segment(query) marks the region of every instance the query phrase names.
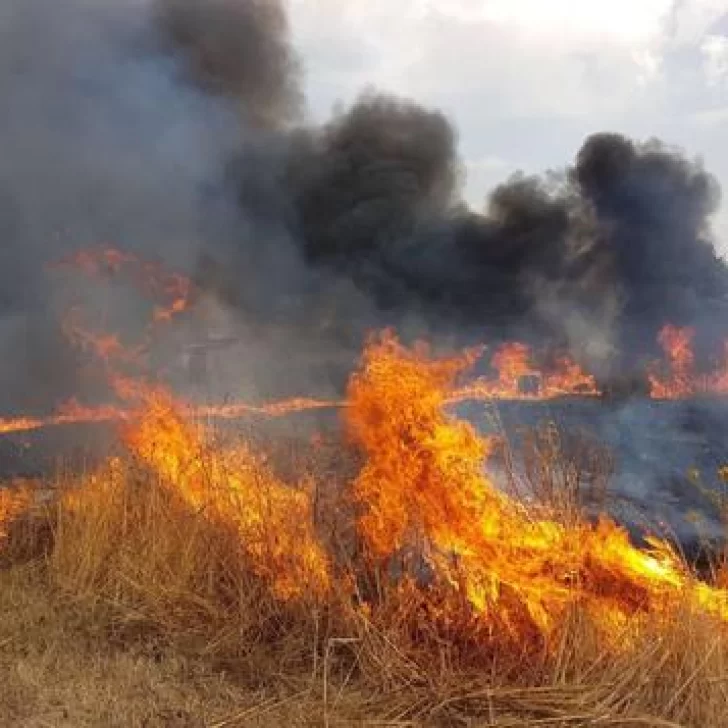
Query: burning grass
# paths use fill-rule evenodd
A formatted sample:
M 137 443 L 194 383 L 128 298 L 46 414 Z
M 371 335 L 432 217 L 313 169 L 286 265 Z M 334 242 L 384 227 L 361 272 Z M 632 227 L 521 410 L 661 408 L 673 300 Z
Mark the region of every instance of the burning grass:
M 656 613 L 634 625 L 614 624 L 614 639 L 606 642 L 594 614 L 575 604 L 564 616 L 552 649 L 535 653 L 525 644 L 491 642 L 489 633 L 475 629 L 468 606 L 443 592 L 379 573 L 368 603 L 343 579 L 324 596 L 304 583 L 296 599 L 281 599 L 229 521 L 193 507 L 137 464 L 113 463 L 109 469 L 65 485 L 60 503 L 36 505 L 34 517 L 52 522 L 54 541 L 36 564 L 5 572 L 1 578 L 5 604 L 2 649 L 14 689 L 4 691 L 5 726 L 13 715 L 27 717 L 29 680 L 45 686 L 33 699 L 50 725 L 114 725 L 102 698 L 98 680 L 118 704 L 128 700 L 137 725 L 216 725 L 215 719 L 242 715 L 229 725 L 279 725 L 276 720 L 293 720 L 293 725 L 552 725 L 665 725 L 724 726 L 728 643 L 714 619 L 696 609 L 687 598 L 668 621 Z M 10 538 L 33 539 L 38 529 L 9 529 Z M 437 616 L 448 609 L 450 624 Z M 278 530 L 271 528 L 267 537 L 274 541 Z M 15 672 L 8 666 L 21 657 Z
M 649 551 L 635 548 L 621 529 L 605 518 L 594 524 L 579 516 L 574 491 L 545 483 L 551 502 L 527 505 L 496 489 L 484 470 L 492 444 L 446 409 L 476 353 L 436 360 L 425 347 L 406 349 L 389 333 L 371 341 L 359 372 L 351 379 L 344 416 L 347 439 L 357 459 L 331 483 L 316 472 L 300 473 L 297 482 L 285 481 L 248 442 L 219 443 L 165 390 L 140 386 L 122 388 L 137 414 L 124 420 L 119 433 L 129 455 L 110 460 L 101 470 L 54 484 L 57 498 L 46 502 L 25 493 L 6 496 L 5 551 L 11 564 L 36 556 L 34 575 L 54 597 L 103 631 L 120 649 L 146 642 L 231 675 L 247 689 L 305 704 L 309 724 L 462 725 L 648 725 L 725 726 L 728 685 L 728 593 L 698 580 L 667 543 L 653 540 Z M 558 463 L 539 462 L 532 475 L 558 472 Z M 245 716 L 230 725 L 257 725 Z

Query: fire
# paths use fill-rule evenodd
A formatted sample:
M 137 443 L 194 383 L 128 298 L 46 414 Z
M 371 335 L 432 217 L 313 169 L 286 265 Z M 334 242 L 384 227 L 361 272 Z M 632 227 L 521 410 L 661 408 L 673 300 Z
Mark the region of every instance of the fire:
M 260 405 L 241 403 L 198 407 L 177 398 L 165 387 L 105 367 L 111 388 L 121 404 L 90 409 L 72 400 L 51 417 L 0 422 L 0 431 L 79 421 L 115 421 L 122 441 L 137 460 L 195 512 L 224 523 L 236 534 L 249 566 L 279 600 L 325 599 L 336 590 L 362 602 L 352 589 L 363 566 L 389 576 L 393 590 L 417 589 L 431 622 L 451 635 L 455 629 L 483 643 L 513 643 L 528 651 L 555 647 L 561 626 L 575 608 L 586 612 L 607 643 L 615 646 L 628 626 L 635 629 L 647 619 L 673 619 L 685 604 L 728 623 L 728 592 L 697 582 L 668 543 L 654 538 L 644 550 L 633 547 L 626 532 L 607 517 L 593 523 L 563 519 L 544 506 L 531 508 L 500 491 L 485 473 L 493 443 L 450 412 L 448 406 L 467 398 L 542 398 L 597 391 L 595 381 L 568 358 L 558 361 L 553 371 L 541 372 L 533 365 L 531 349 L 522 344 L 506 344 L 491 358 L 498 377 L 466 380 L 483 351 L 477 348 L 437 359 L 424 343 L 405 348 L 390 331 L 368 341 L 359 370 L 351 377 L 345 402 L 299 398 Z M 232 446 L 212 445 L 212 433 L 202 423 L 201 417 L 235 417 L 250 413 L 272 416 L 325 407 L 340 407 L 347 436 L 363 457 L 363 466 L 351 482 L 351 493 L 358 510 L 356 530 L 364 560 L 337 567 L 314 523 L 317 484 L 312 478 L 289 484 L 275 475 L 245 441 Z M 678 344 L 672 370 L 686 373 L 693 364 L 684 340 L 670 331 L 662 340 Z M 27 504 L 20 499 L 0 501 L 0 522 L 5 522 Z M 522 377 L 538 377 L 539 388 L 532 394 L 522 392 Z M 99 356 L 115 359 L 117 345 L 92 347 Z M 378 607 L 376 599 L 361 606 L 370 613 Z M 82 506 L 83 494 L 75 494 L 76 507 Z M 114 267 L 128 262 L 111 257 Z
M 82 423 L 94 423 L 111 422 L 125 419 L 129 414 L 123 409 L 113 405 L 105 405 L 97 407 L 82 406 L 77 400 L 73 399 L 59 406 L 57 414 L 45 417 L 32 417 L 0 418 L 0 434 L 7 434 L 32 431 L 47 427 L 51 427 Z
M 701 373 L 696 372 L 693 344 L 695 330 L 689 327 L 680 328 L 667 323 L 659 333 L 658 340 L 665 354 L 666 365 L 653 364 L 648 375 L 651 397 L 655 399 L 673 400 L 682 399 L 699 395 L 728 395 L 728 341 L 724 342 L 722 358 L 711 372 Z
M 598 396 L 600 392 L 595 378 L 584 371 L 581 366 L 565 355 L 557 359 L 555 367 L 551 370 L 542 370 L 534 365 L 532 349 L 521 342 L 510 342 L 502 345 L 491 358 L 491 367 L 497 371 L 497 378 L 481 377 L 475 382 L 460 388 L 451 395 L 449 402 L 484 399 L 505 400 L 547 400 L 567 396 Z
M 433 608 L 435 618 L 446 623 L 458 614 L 454 605 L 463 598 L 470 607 L 476 624 L 492 635 L 503 634 L 526 645 L 530 639 L 549 643 L 571 607 L 582 605 L 607 635 L 612 626 L 643 615 L 672 614 L 686 594 L 694 604 L 728 620 L 728 593 L 695 585 L 668 544 L 654 539 L 648 552 L 631 546 L 627 533 L 606 518 L 594 526 L 586 523 L 570 528 L 544 513 L 534 513 L 497 490 L 484 472 L 490 445 L 470 425 L 445 413 L 444 406 L 457 390 L 457 380 L 474 363 L 472 353 L 440 361 L 429 357 L 426 348 L 406 349 L 389 333 L 369 343 L 360 372 L 351 379 L 348 408 L 344 412 L 348 434 L 364 453 L 367 462 L 354 483 L 354 494 L 363 512 L 358 524 L 361 539 L 374 562 L 387 567 L 413 548 L 451 598 Z
M 225 419 L 235 419 L 250 414 L 254 414 L 275 417 L 301 412 L 326 409 L 335 409 L 344 407 L 346 403 L 339 400 L 333 400 L 295 397 L 289 399 L 257 405 L 253 405 L 245 403 L 229 403 L 222 405 L 208 405 L 194 409 L 198 416 Z
M 159 306 L 155 309 L 154 316 L 154 322 L 169 322 L 176 316 L 184 312 L 189 308 L 193 292 L 192 282 L 188 279 L 177 274 L 171 274 L 163 278 L 161 284 L 161 290 L 169 302 L 166 306 Z
M 145 351 L 145 346 L 129 347 L 124 345 L 117 334 L 109 333 L 96 333 L 83 323 L 83 317 L 81 311 L 77 308 L 72 308 L 62 319 L 62 329 L 66 338 L 76 346 L 82 352 L 91 354 L 96 359 L 106 364 L 117 363 L 139 363 Z
M 196 293 L 191 279 L 177 273 L 167 271 L 160 263 L 144 260 L 135 254 L 109 246 L 96 249 L 82 250 L 57 262 L 53 267 L 57 269 L 69 269 L 79 271 L 92 278 L 124 276 L 144 294 L 159 302 L 156 306 L 152 317 L 154 323 L 168 322 L 189 309 Z
M 503 391 L 518 391 L 518 384 L 521 377 L 537 373 L 530 363 L 531 355 L 530 348 L 523 343 L 505 343 L 497 352 L 492 359 L 492 365 L 498 372 L 498 381 Z
M 137 460 L 194 511 L 223 522 L 235 531 L 252 569 L 283 600 L 328 596 L 336 584 L 337 571 L 314 522 L 317 483 L 310 479 L 290 484 L 277 477 L 247 443 L 211 446 L 212 435 L 202 418 L 234 418 L 250 414 L 273 416 L 325 408 L 340 408 L 347 436 L 363 457 L 363 466 L 350 485 L 357 508 L 356 529 L 366 565 L 390 576 L 396 589 L 418 588 L 430 617 L 436 625 L 464 627 L 484 641 L 509 640 L 530 649 L 553 646 L 564 621 L 574 608 L 584 609 L 607 640 L 615 640 L 615 626 L 638 625 L 646 618 L 672 619 L 686 603 L 728 623 L 728 593 L 695 580 L 668 543 L 654 538 L 644 550 L 633 547 L 626 532 L 606 517 L 595 523 L 563 519 L 546 507 L 528 507 L 502 493 L 485 473 L 493 442 L 451 413 L 448 406 L 469 399 L 547 399 L 570 395 L 598 395 L 596 380 L 567 356 L 556 360 L 553 368 L 538 368 L 531 347 L 519 342 L 504 343 L 490 359 L 496 375 L 467 380 L 483 347 L 436 359 L 422 342 L 408 349 L 389 331 L 369 340 L 359 370 L 351 377 L 345 401 L 299 398 L 256 405 L 242 402 L 199 406 L 180 400 L 166 387 L 120 371 L 118 364 L 138 361 L 141 351 L 125 347 L 116 335 L 88 333 L 78 319 L 68 317 L 67 332 L 104 364 L 110 387 L 120 404 L 90 408 L 71 400 L 50 417 L 0 420 L 0 433 L 75 422 L 116 422 L 123 442 Z M 140 288 L 163 302 L 153 313 L 154 322 L 167 321 L 187 309 L 194 291 L 190 281 L 130 254 L 109 248 L 82 252 L 63 263 L 93 276 L 128 274 Z M 712 388 L 728 390 L 728 366 L 703 379 L 695 377 L 691 330 L 667 326 L 658 338 L 668 357 L 668 376 L 651 373 L 652 396 L 673 398 Z M 7 522 L 26 501 L 0 496 L 0 523 Z M 339 572 L 341 590 L 350 589 L 358 574 Z
M 9 488 L 0 488 L 0 545 L 7 539 L 9 526 L 16 518 L 28 510 L 34 500 L 34 490 L 32 486 L 23 484 L 19 485 L 14 485 Z
M 21 417 L 0 418 L 0 435 L 18 433 L 72 424 L 86 424 L 123 421 L 128 420 L 134 413 L 122 406 L 110 405 L 103 405 L 95 407 L 82 405 L 73 398 L 60 406 L 56 414 L 43 417 Z M 319 400 L 307 398 L 291 398 L 291 399 L 255 405 L 244 403 L 229 403 L 221 405 L 208 405 L 196 406 L 192 404 L 179 402 L 178 407 L 179 411 L 189 418 L 236 419 L 251 415 L 270 417 L 282 417 L 294 413 L 315 410 L 341 408 L 345 406 L 344 402 L 333 400 Z M 132 380 L 124 380 L 115 377 L 115 391 L 123 397 L 130 394 L 130 389 L 137 389 Z
M 315 536 L 313 525 L 313 500 L 309 482 L 293 487 L 278 480 L 244 443 L 229 449 L 206 450 L 206 429 L 184 415 L 185 405 L 178 402 L 163 388 L 147 387 L 139 383 L 135 386 L 117 386 L 140 409 L 138 416 L 122 424 L 120 430 L 123 442 L 193 509 L 224 520 L 236 529 L 255 572 L 270 583 L 273 593 L 281 599 L 292 599 L 304 595 L 323 596 L 330 587 L 328 558 Z
M 658 340 L 665 354 L 668 365 L 668 376 L 662 377 L 654 370 L 648 374 L 651 387 L 651 396 L 656 399 L 678 399 L 691 396 L 695 393 L 698 382 L 694 372 L 694 356 L 692 344 L 695 332 L 690 328 L 679 328 L 667 323 L 659 333 Z

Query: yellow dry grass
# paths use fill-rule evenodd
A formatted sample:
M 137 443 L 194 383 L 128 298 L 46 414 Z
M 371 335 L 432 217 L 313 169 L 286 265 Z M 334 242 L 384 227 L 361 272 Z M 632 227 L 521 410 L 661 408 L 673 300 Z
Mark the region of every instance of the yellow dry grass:
M 316 701 L 303 693 L 296 695 L 286 686 L 257 690 L 240 684 L 195 656 L 184 655 L 158 641 L 146 639 L 120 641 L 115 637 L 112 622 L 95 613 L 93 617 L 80 605 L 58 595 L 37 568 L 17 568 L 0 572 L 0 724 L 5 728 L 163 728 L 184 728 L 238 726 L 268 728 L 321 725 L 321 713 Z
M 491 652 L 476 640 L 448 639 L 429 622 L 421 588 L 378 584 L 380 603 L 375 615 L 352 602 L 351 591 L 284 602 L 274 597 L 265 579 L 250 565 L 237 531 L 213 513 L 191 509 L 174 491 L 133 464 L 117 462 L 112 469 L 58 485 L 60 496 L 20 514 L 7 526 L 0 583 L 0 726 L 262 726 L 425 726 L 429 727 L 522 726 L 680 726 L 722 728 L 728 724 L 728 632 L 690 608 L 676 621 L 616 626 L 614 645 L 601 644 L 585 615 L 575 611 L 563 626 L 558 650 L 540 655 Z

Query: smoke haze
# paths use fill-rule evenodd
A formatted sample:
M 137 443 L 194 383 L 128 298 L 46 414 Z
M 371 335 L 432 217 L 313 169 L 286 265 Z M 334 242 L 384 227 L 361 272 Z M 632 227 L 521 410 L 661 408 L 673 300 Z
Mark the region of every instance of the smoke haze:
M 321 377 L 338 387 L 368 328 L 395 324 L 406 336 L 427 335 L 449 343 L 516 336 L 566 347 L 601 375 L 630 368 L 654 352 L 655 331 L 666 321 L 697 325 L 713 341 L 724 317 L 728 271 L 713 249 L 709 222 L 720 201 L 716 182 L 703 167 L 657 141 L 638 143 L 613 133 L 590 136 L 563 172 L 536 177 L 515 176 L 496 189 L 481 212 L 465 207 L 456 131 L 441 112 L 369 90 L 321 127 L 307 124 L 300 81 L 304 70 L 290 43 L 284 5 L 274 0 L 68 0 L 11 0 L 0 12 L 0 86 L 5 110 L 0 120 L 0 229 L 3 234 L 0 273 L 0 298 L 12 360 L 3 365 L 11 386 L 4 407 L 42 405 L 79 385 L 74 357 L 54 334 L 55 310 L 67 292 L 49 284 L 44 266 L 70 250 L 105 242 L 163 260 L 192 274 L 200 287 L 230 310 L 265 361 L 306 352 L 324 361 Z M 53 377 L 41 376 L 48 392 L 35 386 L 43 361 L 53 361 Z

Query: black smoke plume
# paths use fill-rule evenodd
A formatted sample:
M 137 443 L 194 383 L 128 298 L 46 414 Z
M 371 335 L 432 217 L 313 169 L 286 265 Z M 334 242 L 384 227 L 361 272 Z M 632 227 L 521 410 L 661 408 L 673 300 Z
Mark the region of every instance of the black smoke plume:
M 260 315 L 261 301 L 247 283 L 246 271 L 256 268 L 274 277 L 277 262 L 288 272 L 281 294 L 291 302 L 289 313 L 306 326 L 308 312 L 326 308 L 340 311 L 337 327 L 357 339 L 368 326 L 412 319 L 429 331 L 461 329 L 507 337 L 515 331 L 564 344 L 602 371 L 639 363 L 654 353 L 655 333 L 666 322 L 703 327 L 713 341 L 726 308 L 728 269 L 715 252 L 708 224 L 720 201 L 716 181 L 697 163 L 657 141 L 637 143 L 617 134 L 597 134 L 587 139 L 572 164 L 558 177 L 514 177 L 494 191 L 482 213 L 468 210 L 462 202 L 460 165 L 454 129 L 443 115 L 406 100 L 366 91 L 351 107 L 320 128 L 282 128 L 292 117 L 280 114 L 275 133 L 248 139 L 229 166 L 227 187 L 237 190 L 239 209 L 252 228 L 232 237 L 228 251 L 208 249 L 201 267 L 201 280 L 216 287 L 230 303 Z M 207 24 L 192 13 L 201 29 L 198 44 L 180 43 L 176 49 L 187 65 L 207 68 L 204 87 L 234 90 L 233 79 L 245 77 L 245 58 L 229 40 L 251 18 L 230 9 L 224 42 L 217 44 L 213 63 L 201 63 L 198 47 L 205 44 Z M 297 66 L 278 33 L 269 33 L 273 69 L 290 71 L 277 85 L 286 98 L 293 96 Z M 342 300 L 352 286 L 366 302 L 355 311 Z M 240 106 L 255 109 L 257 98 L 238 83 Z M 235 3 L 215 2 L 213 15 Z M 290 276 L 291 261 L 305 276 Z M 278 309 L 263 300 L 262 310 Z
M 266 0 L 158 0 L 156 17 L 162 38 L 173 51 L 181 51 L 184 62 L 184 70 L 192 80 L 209 92 L 239 100 L 241 110 L 252 123 L 277 126 L 283 120 L 295 118 L 301 110 L 302 97 L 299 86 L 299 63 L 288 41 L 287 19 L 281 3 Z
M 323 379 L 341 382 L 368 328 L 394 324 L 407 335 L 425 334 L 451 342 L 520 336 L 565 347 L 601 374 L 636 366 L 654 353 L 655 333 L 665 321 L 696 325 L 712 341 L 725 321 L 728 269 L 715 252 L 708 223 L 720 200 L 716 182 L 699 164 L 658 142 L 638 143 L 612 133 L 590 136 L 564 172 L 537 177 L 516 176 L 495 189 L 481 212 L 466 208 L 462 194 L 463 177 L 455 130 L 442 114 L 409 101 L 369 91 L 321 127 L 307 124 L 300 82 L 302 66 L 290 42 L 285 11 L 279 0 L 66 0 L 9 0 L 0 11 L 0 89 L 4 110 L 0 117 L 0 302 L 12 356 L 4 365 L 8 386 L 3 407 L 27 406 L 36 387 L 38 359 L 54 361 L 54 375 L 42 401 L 79 387 L 75 358 L 52 336 L 59 291 L 48 283 L 44 266 L 70 250 L 107 241 L 192 272 L 200 286 L 236 313 L 270 377 L 274 360 L 290 368 L 292 352 L 323 362 Z

